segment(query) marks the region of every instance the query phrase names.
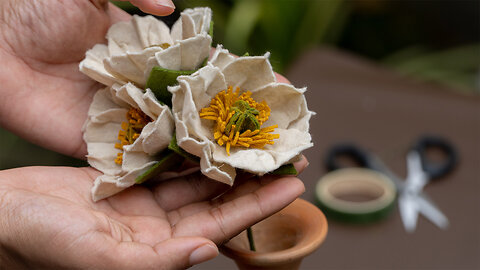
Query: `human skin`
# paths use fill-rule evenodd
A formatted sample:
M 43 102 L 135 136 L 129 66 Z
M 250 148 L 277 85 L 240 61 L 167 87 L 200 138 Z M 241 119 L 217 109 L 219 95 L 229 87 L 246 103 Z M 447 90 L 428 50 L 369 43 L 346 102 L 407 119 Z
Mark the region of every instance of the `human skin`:
M 7 269 L 58 268 L 150 269 L 181 269 L 215 257 L 218 253 L 216 246 L 253 224 L 286 206 L 304 191 L 303 183 L 295 177 L 276 177 L 254 178 L 244 175 L 233 188 L 207 179 L 199 174 L 148 186 L 136 186 L 108 199 L 93 204 L 90 198 L 90 191 L 93 181 L 101 173 L 91 168 L 28 167 L 0 171 L 0 265 Z M 0 125 L 26 139 L 49 149 L 79 158 L 85 158 L 86 149 L 81 130 L 93 95 L 101 86 L 78 71 L 78 65 L 89 48 L 98 43 L 105 43 L 105 34 L 110 25 L 122 20 L 129 20 L 129 15 L 105 1 L 60 0 L 1 0 L 0 5 L 0 58 L 3 64 L 0 70 Z M 159 6 L 145 0 L 133 2 L 147 12 L 163 15 L 173 12 L 168 0 L 162 1 L 168 6 Z M 307 164 L 306 158 L 295 165 L 300 172 Z M 279 80 L 286 81 L 282 76 Z
M 235 187 L 226 191 L 226 186 L 212 181 L 198 174 L 189 177 L 167 181 L 151 187 L 135 186 L 107 199 L 94 203 L 90 198 L 91 185 L 99 172 L 91 168 L 43 167 L 28 167 L 0 172 L 0 265 L 6 269 L 144 269 L 183 269 L 212 258 L 218 255 L 217 247 L 246 228 L 286 206 L 304 191 L 303 183 L 294 177 L 274 177 L 250 178 L 246 175 L 239 178 Z M 300 172 L 306 165 L 306 159 L 296 164 Z M 216 195 L 225 191 L 222 196 L 212 199 Z

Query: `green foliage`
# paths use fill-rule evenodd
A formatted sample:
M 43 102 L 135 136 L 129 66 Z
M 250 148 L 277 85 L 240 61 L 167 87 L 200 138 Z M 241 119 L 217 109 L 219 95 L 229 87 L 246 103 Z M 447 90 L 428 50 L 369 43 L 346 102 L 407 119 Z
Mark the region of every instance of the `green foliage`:
M 216 21 L 214 40 L 223 44 L 234 54 L 241 55 L 246 51 L 251 52 L 251 55 L 261 55 L 267 51 L 271 51 L 271 62 L 277 72 L 282 72 L 295 57 L 303 50 L 321 43 L 328 43 L 335 42 L 342 30 L 350 9 L 345 5 L 343 0 L 331 0 L 319 1 L 299 0 L 295 1 L 287 0 L 238 0 L 234 1 L 177 1 L 176 3 L 181 9 L 205 4 L 211 7 Z
M 475 88 L 476 81 L 480 60 L 480 44 L 472 44 L 445 50 L 432 52 L 423 47 L 413 47 L 402 50 L 384 59 L 383 63 L 404 74 L 426 81 L 430 81 L 439 82 L 458 90 L 468 92 Z

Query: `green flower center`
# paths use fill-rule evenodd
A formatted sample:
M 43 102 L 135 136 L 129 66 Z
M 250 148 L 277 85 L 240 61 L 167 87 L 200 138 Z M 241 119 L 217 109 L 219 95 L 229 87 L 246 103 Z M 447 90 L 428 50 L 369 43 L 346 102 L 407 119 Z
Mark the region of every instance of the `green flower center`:
M 242 133 L 248 130 L 254 131 L 260 129 L 260 124 L 256 117 L 260 112 L 256 109 L 251 107 L 246 101 L 242 100 L 237 100 L 231 108 L 235 113 L 230 119 L 227 124 L 225 130 L 226 130 L 226 134 L 230 134 L 233 125 L 235 126 L 233 131 L 235 134 L 238 130 L 241 134 Z

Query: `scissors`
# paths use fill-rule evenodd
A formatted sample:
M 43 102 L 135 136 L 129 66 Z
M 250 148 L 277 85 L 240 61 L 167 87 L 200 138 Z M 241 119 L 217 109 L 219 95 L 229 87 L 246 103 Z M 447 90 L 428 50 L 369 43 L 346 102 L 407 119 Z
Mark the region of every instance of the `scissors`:
M 410 233 L 415 231 L 419 213 L 424 216 L 438 227 L 444 229 L 448 228 L 449 224 L 448 219 L 427 195 L 423 192 L 423 188 L 432 180 L 438 179 L 452 171 L 457 162 L 457 155 L 453 146 L 447 141 L 439 137 L 429 136 L 420 137 L 407 153 L 407 178 L 403 180 L 395 174 L 377 157 L 373 154 L 365 151 L 352 144 L 340 144 L 333 147 L 327 152 L 326 163 L 327 169 L 330 171 L 346 167 L 341 164 L 341 158 L 346 158 L 360 166 L 381 172 L 393 180 L 397 189 L 399 210 L 405 230 Z M 434 160 L 428 155 L 428 151 L 437 150 L 443 154 L 443 161 Z

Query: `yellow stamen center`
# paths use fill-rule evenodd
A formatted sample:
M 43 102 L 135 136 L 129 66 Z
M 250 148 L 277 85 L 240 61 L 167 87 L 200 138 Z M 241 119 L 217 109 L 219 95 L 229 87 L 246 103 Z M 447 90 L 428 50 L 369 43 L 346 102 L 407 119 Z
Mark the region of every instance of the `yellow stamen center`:
M 230 155 L 230 147 L 261 148 L 268 144 L 274 144 L 273 140 L 279 138 L 280 134 L 271 134 L 278 125 L 261 128 L 262 124 L 267 121 L 270 115 L 270 109 L 264 100 L 258 104 L 251 96 L 252 92 L 248 91 L 241 94 L 239 88 L 234 92 L 231 86 L 226 90 L 222 91 L 215 96 L 211 101 L 210 106 L 202 109 L 199 114 L 201 118 L 216 121 L 213 132 L 214 138 L 220 146 L 225 145 L 227 154 Z
M 120 142 L 115 144 L 115 148 L 122 150 L 122 152 L 117 154 L 117 158 L 115 160 L 115 164 L 121 165 L 123 161 L 123 146 L 133 144 L 138 137 L 139 137 L 142 130 L 148 123 L 153 120 L 147 115 L 140 110 L 135 108 L 131 108 L 126 114 L 127 122 L 122 122 L 121 127 L 118 134 L 118 139 Z
M 166 49 L 170 47 L 172 45 L 168 43 L 163 43 L 161 44 L 155 44 L 148 47 L 148 48 L 157 47 L 161 47 L 162 49 Z

